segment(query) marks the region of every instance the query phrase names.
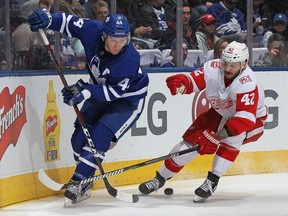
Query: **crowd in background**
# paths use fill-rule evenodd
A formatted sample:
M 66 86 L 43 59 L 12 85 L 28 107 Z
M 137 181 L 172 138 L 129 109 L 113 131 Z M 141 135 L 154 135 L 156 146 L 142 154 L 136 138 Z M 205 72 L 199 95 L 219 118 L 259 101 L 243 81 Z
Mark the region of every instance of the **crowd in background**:
M 10 34 L 11 68 L 7 64 L 6 53 L 7 47 L 6 38 L 5 1 L 0 1 L 0 70 L 15 70 L 48 69 L 52 68 L 51 60 L 43 48 L 43 44 L 38 34 L 30 31 L 27 18 L 36 8 L 40 6 L 54 12 L 54 2 L 59 3 L 59 11 L 75 15 L 83 18 L 96 19 L 102 21 L 111 10 L 111 0 L 9 0 L 10 14 Z M 183 0 L 183 54 L 187 56 L 187 50 L 202 50 L 206 60 L 219 57 L 219 49 L 224 41 L 225 44 L 234 40 L 245 43 L 247 34 L 247 1 L 241 0 L 213 0 L 209 1 L 193 0 Z M 131 40 L 137 50 L 156 49 L 162 50 L 170 49 L 173 57 L 170 63 L 164 66 L 176 66 L 175 57 L 175 50 L 176 26 L 176 0 L 117 0 L 116 11 L 125 15 L 131 26 Z M 251 20 L 253 29 L 253 48 L 267 48 L 267 53 L 255 62 L 255 66 L 288 66 L 287 54 L 288 30 L 288 2 L 277 0 L 253 0 L 253 20 Z M 61 67 L 75 69 L 85 69 L 85 56 L 81 43 L 77 40 L 60 34 L 60 50 Z M 48 38 L 51 44 L 55 46 L 55 32 L 47 31 Z

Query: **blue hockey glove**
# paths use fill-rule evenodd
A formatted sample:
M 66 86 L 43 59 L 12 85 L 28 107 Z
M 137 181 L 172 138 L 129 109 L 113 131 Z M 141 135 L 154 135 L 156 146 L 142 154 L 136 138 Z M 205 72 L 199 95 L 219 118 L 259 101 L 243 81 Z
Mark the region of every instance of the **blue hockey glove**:
M 28 19 L 30 26 L 31 31 L 35 32 L 39 30 L 40 29 L 46 29 L 51 25 L 52 21 L 52 17 L 49 11 L 44 8 L 37 8 L 28 18 Z
M 63 102 L 69 105 L 70 106 L 76 105 L 87 99 L 91 97 L 91 94 L 89 90 L 85 89 L 85 85 L 89 85 L 86 83 L 81 79 L 76 82 L 78 83 L 65 87 L 61 90 L 63 98 Z

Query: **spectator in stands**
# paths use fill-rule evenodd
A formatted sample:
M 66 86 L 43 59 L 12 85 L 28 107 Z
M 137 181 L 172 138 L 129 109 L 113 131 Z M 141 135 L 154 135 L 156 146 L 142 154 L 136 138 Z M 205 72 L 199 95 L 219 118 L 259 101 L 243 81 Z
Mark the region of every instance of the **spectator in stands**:
M 80 48 L 84 46 L 82 46 L 76 50 L 75 48 L 75 44 L 79 44 L 79 39 L 73 38 L 66 35 L 61 35 L 61 54 L 60 52 L 61 61 L 60 63 L 62 67 L 69 69 L 81 69 L 85 68 L 85 64 L 86 60 L 82 58 L 78 58 L 79 54 L 81 57 L 84 53 L 78 53 L 78 50 L 83 50 Z M 87 13 L 83 10 L 83 8 L 78 1 L 74 0 L 60 0 L 59 4 L 59 8 L 60 12 L 68 13 L 69 14 L 74 15 L 81 18 L 85 18 L 87 17 Z
M 107 3 L 107 2 L 100 0 L 102 1 L 98 1 L 93 4 L 92 12 L 93 14 L 93 18 L 97 20 L 99 20 L 103 22 L 108 14 L 109 12 L 109 7 Z
M 171 61 L 168 62 L 162 65 L 161 67 L 180 67 L 177 64 L 177 54 L 176 56 L 177 52 L 176 49 L 177 45 L 177 41 L 178 40 L 174 39 L 171 44 L 171 49 L 170 54 L 172 57 Z M 188 54 L 188 43 L 184 38 L 182 42 L 183 54 L 183 63 L 186 59 Z
M 190 25 L 194 32 L 195 31 L 196 33 L 197 27 L 197 21 L 201 16 L 205 14 L 209 6 L 210 7 L 213 3 L 213 1 L 194 0 L 186 0 L 187 4 L 188 2 L 191 7 L 191 10 Z
M 39 50 L 45 51 L 43 43 L 37 32 L 33 32 L 30 30 L 30 26 L 27 21 L 28 16 L 39 6 L 44 7 L 49 10 L 50 10 L 53 4 L 54 4 L 54 0 L 29 0 L 20 6 L 20 11 L 18 17 L 25 21 L 21 24 L 12 32 L 11 37 L 13 65 L 13 70 L 40 69 L 49 69 L 53 67 L 51 60 L 48 54 L 46 55 L 39 55 Z M 35 47 L 39 47 L 38 51 L 35 50 Z
M 221 38 L 215 43 L 214 47 L 214 51 L 213 53 L 214 59 L 219 59 L 222 55 L 222 51 L 226 48 L 229 43 L 229 41 L 228 40 L 224 38 Z
M 50 11 L 52 8 L 54 4 L 54 0 L 39 0 L 38 3 L 38 7 L 42 7 L 45 8 Z
M 212 5 L 207 9 L 207 13 L 212 14 L 216 19 L 216 27 L 217 36 L 223 38 L 227 38 L 230 42 L 235 41 L 241 42 L 241 43 L 245 42 L 246 38 L 246 32 L 247 30 L 243 12 L 237 8 L 236 7 L 235 5 L 237 4 L 238 0 L 222 0 L 222 1 L 215 3 Z
M 5 52 L 5 32 L 1 27 L 0 29 L 0 72 L 1 70 L 5 70 L 9 69 L 7 68 L 7 64 Z
M 284 46 L 284 37 L 281 35 L 277 33 L 275 33 L 269 37 L 268 42 L 267 48 L 268 52 L 263 55 L 263 57 L 256 61 L 255 62 L 254 66 L 259 67 L 278 66 L 288 66 L 287 56 L 288 52 L 287 51 L 287 47 Z
M 28 62 L 30 57 L 29 56 L 31 53 L 31 49 L 33 45 L 42 45 L 42 49 L 43 47 L 43 43 L 40 38 L 38 33 L 33 32 L 30 30 L 30 26 L 27 20 L 28 16 L 37 8 L 39 3 L 38 0 L 30 0 L 20 6 L 20 10 L 19 17 L 21 17 L 25 21 L 14 30 L 11 35 L 12 52 L 13 60 L 13 69 L 15 70 L 19 70 L 34 69 L 35 64 L 31 63 L 26 63 Z
M 129 8 L 130 0 L 117 0 L 117 9 L 116 7 L 117 13 L 121 13 L 125 15 L 127 18 L 128 16 L 128 12 Z
M 267 17 L 264 17 L 264 10 L 262 9 L 264 4 L 264 0 L 253 0 L 253 25 L 252 23 L 253 31 L 253 40 L 254 44 L 253 47 L 259 47 L 262 40 L 265 32 L 265 28 L 264 24 L 267 19 Z
M 212 1 L 198 0 L 187 0 L 187 1 L 191 6 L 191 7 L 197 11 L 199 17 L 203 16 L 206 12 L 209 6 L 210 7 L 215 2 L 217 1 L 210 0 Z
M 209 50 L 213 50 L 214 49 L 214 45 L 219 38 L 220 37 L 216 36 L 216 20 L 214 16 L 210 14 L 205 14 L 199 18 L 199 22 L 197 32 L 196 30 L 196 35 L 198 46 L 199 49 L 203 51 L 204 56 L 206 56 Z
M 183 37 L 188 43 L 188 49 L 198 49 L 197 39 L 195 33 L 192 29 L 190 25 L 191 12 L 191 8 L 189 4 L 187 3 L 183 3 L 182 14 L 183 12 Z M 176 19 L 174 22 L 169 24 L 169 30 L 170 28 L 172 32 L 173 30 L 173 37 L 167 40 L 167 41 L 170 45 L 172 42 L 176 37 Z
M 65 11 L 66 13 L 75 15 L 79 17 L 87 18 L 88 16 L 88 14 L 85 8 L 80 4 L 78 0 L 59 0 L 59 10 L 61 11 Z
M 223 38 L 219 38 L 215 44 L 213 50 L 208 51 L 206 57 L 206 61 L 208 61 L 214 59 L 219 59 L 221 57 L 222 53 L 222 52 L 226 47 L 229 43 L 229 41 L 227 39 Z
M 84 14 L 86 14 L 85 18 L 87 18 L 94 19 L 93 14 L 93 6 L 96 2 L 101 1 L 103 0 L 80 0 L 79 1 L 79 2 L 81 6 L 82 10 L 86 11 L 85 12 Z M 110 8 L 110 1 L 108 0 L 104 0 L 108 5 L 108 8 Z
M 10 0 L 9 2 L 10 12 L 9 10 L 10 16 L 10 30 L 11 34 L 19 25 L 27 21 L 22 17 L 22 12 L 20 11 L 23 4 L 30 1 L 31 0 Z M 5 20 L 5 8 L 3 8 L 1 16 L 2 15 L 3 15 L 2 20 L 4 17 L 4 22 Z M 5 0 L 0 2 L 4 2 L 6 5 L 5 1 L 6 2 Z
M 175 21 L 175 11 L 176 5 L 172 0 L 134 0 L 130 1 L 128 18 L 131 25 L 131 30 L 132 36 L 139 37 L 145 39 L 151 39 L 155 40 L 155 46 L 152 48 L 157 48 L 161 49 L 170 48 L 170 44 L 167 43 L 167 40 L 170 40 L 171 36 L 171 32 L 168 28 L 168 23 Z M 142 28 L 140 32 L 139 28 Z
M 273 26 L 271 30 L 266 32 L 264 35 L 263 39 L 262 44 L 263 47 L 267 47 L 268 43 L 268 41 L 269 37 L 275 33 L 276 33 L 280 34 L 284 36 L 284 40 L 288 41 L 288 31 L 287 26 L 288 22 L 287 17 L 285 14 L 281 13 L 278 13 L 274 15 L 273 20 Z
M 0 31 L 1 29 L 1 28 L 5 26 L 5 1 L 0 1 Z
M 92 10 L 93 8 L 93 4 L 97 2 L 97 0 L 85 0 L 85 2 L 79 1 L 79 4 L 80 2 L 82 8 L 86 11 L 86 18 L 94 19 L 93 18 L 93 14 Z

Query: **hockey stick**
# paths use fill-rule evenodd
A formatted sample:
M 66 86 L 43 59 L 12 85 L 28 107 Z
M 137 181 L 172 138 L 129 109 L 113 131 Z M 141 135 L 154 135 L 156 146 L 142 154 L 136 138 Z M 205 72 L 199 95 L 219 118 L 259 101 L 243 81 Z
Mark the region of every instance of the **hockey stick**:
M 80 124 L 84 133 L 89 146 L 94 156 L 96 163 L 96 164 L 99 168 L 101 175 L 105 175 L 105 174 L 104 170 L 98 157 L 97 158 L 97 153 L 92 140 L 89 132 L 77 105 L 73 105 L 73 107 L 75 111 Z M 106 177 L 106 176 L 103 179 L 104 183 L 109 194 L 114 197 L 121 200 L 134 203 L 139 201 L 139 196 L 135 194 L 131 194 L 120 191 L 111 186 Z M 42 39 L 48 51 L 58 75 L 59 75 L 64 86 L 65 87 L 69 86 L 68 85 L 68 84 L 62 72 L 61 73 L 61 68 L 59 63 L 56 58 L 52 47 L 51 46 L 43 29 L 39 29 L 39 32 Z
M 64 189 L 72 185 L 83 184 L 98 180 L 115 175 L 123 173 L 123 172 L 143 167 L 151 164 L 171 158 L 178 156 L 195 151 L 198 149 L 198 145 L 195 146 L 188 149 L 172 153 L 156 158 L 136 164 L 104 173 L 104 174 L 94 176 L 77 182 L 71 183 L 62 184 L 54 181 L 47 175 L 43 169 L 39 169 L 38 177 L 42 184 L 44 184 L 44 185 L 52 190 L 57 191 Z

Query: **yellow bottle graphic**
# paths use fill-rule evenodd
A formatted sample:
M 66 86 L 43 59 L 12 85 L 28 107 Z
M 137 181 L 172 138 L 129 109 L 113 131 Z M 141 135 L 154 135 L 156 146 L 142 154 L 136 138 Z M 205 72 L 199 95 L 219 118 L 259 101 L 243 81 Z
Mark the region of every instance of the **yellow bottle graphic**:
M 59 160 L 60 159 L 59 150 L 60 128 L 60 118 L 58 110 L 56 103 L 56 95 L 54 91 L 53 80 L 49 80 L 49 90 L 47 94 L 47 100 L 46 109 L 44 115 L 43 127 L 43 131 L 45 146 L 45 161 Z

